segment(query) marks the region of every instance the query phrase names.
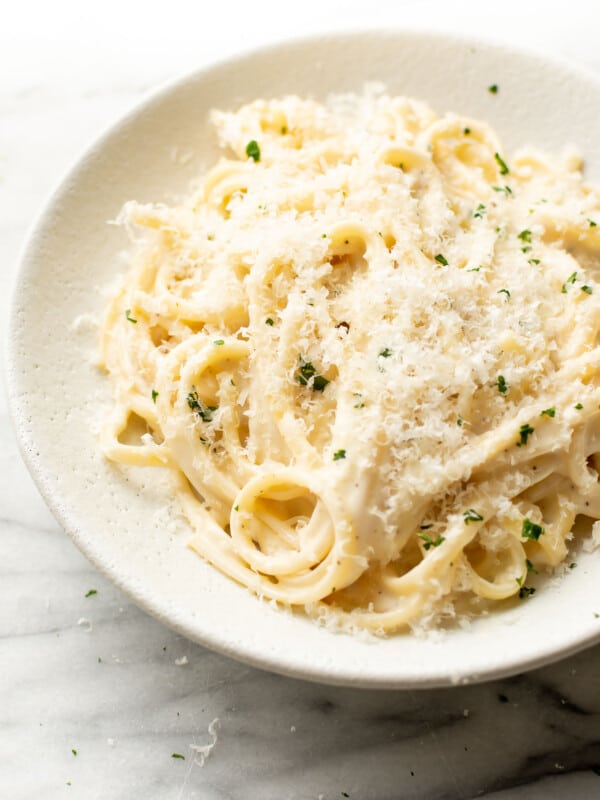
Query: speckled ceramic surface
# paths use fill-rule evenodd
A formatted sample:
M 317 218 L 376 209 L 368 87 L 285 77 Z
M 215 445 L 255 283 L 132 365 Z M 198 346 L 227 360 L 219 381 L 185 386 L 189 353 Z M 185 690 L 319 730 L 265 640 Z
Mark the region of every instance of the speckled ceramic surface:
M 154 95 L 99 140 L 68 175 L 41 217 L 25 250 L 14 297 L 8 340 L 8 378 L 14 422 L 27 464 L 52 511 L 87 556 L 142 607 L 187 636 L 221 652 L 268 669 L 324 682 L 376 687 L 439 686 L 501 676 L 558 658 L 600 639 L 600 559 L 590 554 L 581 555 L 577 572 L 538 592 L 534 602 L 520 603 L 459 629 L 428 639 L 402 635 L 374 642 L 328 632 L 300 616 L 274 610 L 208 566 L 186 548 L 186 530 L 168 513 L 160 474 L 136 471 L 126 475 L 100 458 L 95 434 L 109 388 L 94 364 L 96 328 L 105 301 L 102 292 L 123 265 L 118 255 L 127 243 L 122 230 L 108 224 L 127 199 L 168 200 L 185 190 L 191 180 L 217 153 L 206 115 L 211 107 L 233 107 L 252 98 L 294 93 L 321 97 L 331 91 L 359 90 L 366 81 L 383 81 L 391 92 L 423 98 L 439 112 L 452 110 L 488 120 L 498 131 L 508 150 L 525 143 L 555 152 L 572 143 L 585 154 L 589 177 L 600 182 L 600 81 L 590 74 L 537 56 L 454 38 L 411 33 L 366 33 L 291 43 L 248 55 L 185 78 Z M 502 86 L 498 96 L 485 91 L 492 82 Z

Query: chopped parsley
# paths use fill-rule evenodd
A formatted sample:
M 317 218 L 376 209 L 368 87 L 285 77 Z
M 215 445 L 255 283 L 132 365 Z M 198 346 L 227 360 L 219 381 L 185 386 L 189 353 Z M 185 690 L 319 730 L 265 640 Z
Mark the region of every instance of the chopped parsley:
M 87 591 L 85 595 L 86 598 L 97 594 L 98 593 L 96 589 L 91 589 Z
M 532 264 L 537 265 L 540 263 L 540 259 L 533 258 L 529 258 L 531 259 L 528 259 L 528 263 Z
M 497 84 L 493 84 L 488 87 L 488 92 L 492 94 L 497 94 L 499 89 Z
M 238 510 L 239 512 L 239 505 L 235 505 L 237 506 L 234 506 L 233 510 L 237 512 Z
M 125 316 L 128 321 L 134 324 L 137 324 L 137 319 L 135 319 L 130 316 L 131 310 L 130 308 L 129 308 L 125 310 Z
M 181 754 L 177 753 L 173 753 L 171 757 L 174 759 L 178 759 L 185 760 L 185 756 Z
M 494 155 L 496 161 L 499 167 L 500 174 L 503 175 L 508 174 L 510 171 L 506 163 L 497 151 Z
M 583 409 L 583 405 L 581 403 L 578 403 L 573 407 L 577 410 L 581 410 Z
M 590 219 L 586 220 L 589 222 L 589 227 L 596 227 L 597 225 L 598 224 L 594 221 Z
M 273 318 L 270 317 L 265 320 L 265 324 L 272 326 L 274 325 L 274 321 Z
M 549 408 L 541 411 L 540 416 L 547 416 L 553 418 L 555 417 L 556 411 L 555 406 L 553 406 Z
M 567 293 L 567 285 L 569 284 L 573 284 L 576 282 L 577 278 L 577 272 L 573 272 L 567 279 L 563 284 L 561 289 L 562 293 Z
M 338 449 L 333 455 L 333 460 L 336 461 L 341 460 L 346 458 L 346 450 L 344 449 Z
M 312 379 L 312 390 L 323 392 L 330 381 L 326 378 L 318 373 L 312 362 L 303 360 L 305 359 L 300 355 L 300 367 L 298 372 L 296 375 L 296 379 L 302 386 L 307 386 Z
M 360 393 L 354 393 L 353 396 L 354 397 L 356 401 L 353 407 L 356 409 L 364 408 L 365 404 Z
M 217 339 L 219 340 L 214 340 L 213 344 L 217 346 L 221 346 L 225 343 L 223 339 Z
M 508 197 L 508 195 L 512 195 L 512 190 L 509 186 L 505 185 L 503 186 L 494 186 L 492 187 L 494 191 L 499 192 L 505 193 Z
M 517 446 L 521 447 L 526 445 L 528 441 L 529 436 L 536 430 L 527 423 L 519 427 L 519 432 L 520 436 L 520 440 L 517 442 Z
M 78 754 L 76 749 L 72 748 L 71 753 L 72 751 L 73 756 L 77 756 L 77 754 Z
M 256 140 L 251 140 L 246 146 L 246 155 L 251 158 L 256 162 L 260 161 L 261 154 L 260 152 L 260 148 Z
M 577 567 L 577 563 L 575 562 L 571 562 L 569 565 L 569 569 L 575 569 Z
M 467 272 L 479 272 L 481 269 L 481 265 L 467 270 L 465 271 Z
M 587 294 L 592 294 L 593 292 L 592 288 L 588 285 L 583 285 L 580 290 Z
M 520 599 L 531 597 L 537 590 L 533 587 L 521 586 L 518 594 Z
M 444 255 L 440 253 L 435 256 L 435 260 L 439 263 L 444 266 L 448 266 L 448 262 Z
M 469 127 L 465 127 L 463 130 L 463 132 L 465 135 L 469 135 L 471 133 L 471 129 Z
M 209 406 L 205 405 L 198 395 L 198 391 L 193 391 L 186 396 L 187 403 L 190 409 L 198 414 L 199 417 L 205 422 L 211 422 L 213 418 L 213 412 L 217 410 L 217 406 Z
M 509 389 L 509 386 L 506 381 L 503 375 L 498 375 L 496 382 L 497 389 L 501 394 L 506 395 Z
M 537 570 L 529 559 L 526 559 L 526 563 L 525 561 L 526 567 L 528 572 L 531 572 L 535 574 L 538 574 L 538 570 Z
M 463 513 L 464 521 L 466 525 L 472 522 L 476 522 L 483 521 L 483 516 L 480 515 L 476 510 L 471 508 L 464 512 Z
M 528 229 L 524 229 L 518 234 L 517 238 L 524 242 L 529 243 L 531 243 L 532 232 Z
M 152 389 L 151 395 L 153 403 L 156 403 L 156 400 L 159 395 L 159 392 L 154 389 Z
M 459 416 L 457 419 L 457 425 L 462 427 L 464 424 L 464 420 L 463 418 Z
M 540 525 L 531 521 L 528 517 L 523 520 L 521 534 L 523 538 L 532 540 L 536 541 L 545 533 L 544 528 Z
M 389 358 L 392 354 L 392 350 L 386 347 L 378 353 L 378 357 L 387 358 Z
M 445 537 L 438 535 L 435 540 L 431 538 L 428 534 L 422 533 L 416 534 L 423 542 L 424 549 L 428 550 L 432 547 L 437 547 L 441 545 L 445 541 Z
M 476 218 L 482 219 L 486 212 L 486 206 L 481 203 L 479 203 L 476 209 L 473 213 L 473 217 Z
M 496 293 L 504 293 L 506 296 L 507 301 L 510 299 L 511 295 L 510 291 L 508 289 L 504 288 L 500 290 Z

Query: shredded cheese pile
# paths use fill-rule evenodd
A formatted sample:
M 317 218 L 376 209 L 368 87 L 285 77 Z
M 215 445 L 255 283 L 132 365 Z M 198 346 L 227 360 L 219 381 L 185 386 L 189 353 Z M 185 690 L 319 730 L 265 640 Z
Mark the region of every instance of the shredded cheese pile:
M 582 182 L 580 161 L 572 155 L 559 160 L 531 151 L 508 156 L 493 130 L 483 122 L 450 114 L 440 118 L 420 101 L 369 94 L 333 99 L 328 106 L 295 97 L 250 103 L 235 113 L 212 112 L 220 142 L 229 153 L 205 175 L 200 189 L 179 206 L 127 204 L 122 216 L 137 238 L 131 268 L 112 298 L 102 333 L 103 362 L 114 387 L 115 409 L 101 440 L 106 457 L 120 463 L 168 467 L 194 536 L 190 546 L 227 575 L 259 594 L 348 628 L 390 632 L 493 601 L 532 594 L 531 575 L 562 563 L 577 514 L 600 519 L 600 394 L 598 330 L 600 323 L 600 194 Z

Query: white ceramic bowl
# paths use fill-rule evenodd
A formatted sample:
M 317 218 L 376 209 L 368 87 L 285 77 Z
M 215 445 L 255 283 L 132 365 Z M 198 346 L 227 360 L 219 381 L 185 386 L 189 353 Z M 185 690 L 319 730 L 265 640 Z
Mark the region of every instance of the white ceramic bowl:
M 185 547 L 186 532 L 173 532 L 164 523 L 162 488 L 152 469 L 125 475 L 100 457 L 94 432 L 102 404 L 108 401 L 107 382 L 94 366 L 95 329 L 72 323 L 79 314 L 99 316 L 105 301 L 99 289 L 107 285 L 122 266 L 117 256 L 126 243 L 122 229 L 107 225 L 127 200 L 167 200 L 186 191 L 190 181 L 218 155 L 206 115 L 211 107 L 230 108 L 254 98 L 294 93 L 322 98 L 331 91 L 360 90 L 366 81 L 383 81 L 390 92 L 425 99 L 439 112 L 451 110 L 487 120 L 498 130 L 508 150 L 527 143 L 557 153 L 567 143 L 577 145 L 587 158 L 589 177 L 600 182 L 600 80 L 591 74 L 541 56 L 451 37 L 396 31 L 333 36 L 287 43 L 234 59 L 189 76 L 155 93 L 100 138 L 66 177 L 44 211 L 26 246 L 16 286 L 8 337 L 8 385 L 16 430 L 28 468 L 54 514 L 84 553 L 144 609 L 192 639 L 228 655 L 271 670 L 322 682 L 374 687 L 426 687 L 481 680 L 510 674 L 566 655 L 600 640 L 600 556 L 582 555 L 578 569 L 537 593 L 535 598 L 473 622 L 468 630 L 456 629 L 434 640 L 401 635 L 372 642 L 325 631 L 300 615 L 274 610 L 222 575 Z M 494 82 L 501 88 L 496 96 L 486 90 Z M 192 157 L 173 159 L 174 152 Z

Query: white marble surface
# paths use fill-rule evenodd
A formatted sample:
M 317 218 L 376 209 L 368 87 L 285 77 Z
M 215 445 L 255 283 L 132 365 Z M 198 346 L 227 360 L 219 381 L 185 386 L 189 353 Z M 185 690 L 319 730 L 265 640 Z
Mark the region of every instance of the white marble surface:
M 311 800 L 349 797 L 355 800 L 466 800 L 473 797 L 538 800 L 600 798 L 600 646 L 527 675 L 481 686 L 420 692 L 372 692 L 323 687 L 270 675 L 233 662 L 188 642 L 144 614 L 94 570 L 62 532 L 45 507 L 20 460 L 7 415 L 6 400 L 0 399 L 0 798 L 109 798 Z M 296 6 L 263 2 L 168 2 L 28 2 L 4 10 L 0 40 L 0 312 L 4 320 L 18 250 L 42 200 L 83 146 L 155 83 L 245 46 L 303 31 L 366 25 L 421 24 L 529 43 L 600 69 L 596 34 L 600 20 L 595 2 L 504 2 L 497 10 L 471 2 L 305 2 Z

